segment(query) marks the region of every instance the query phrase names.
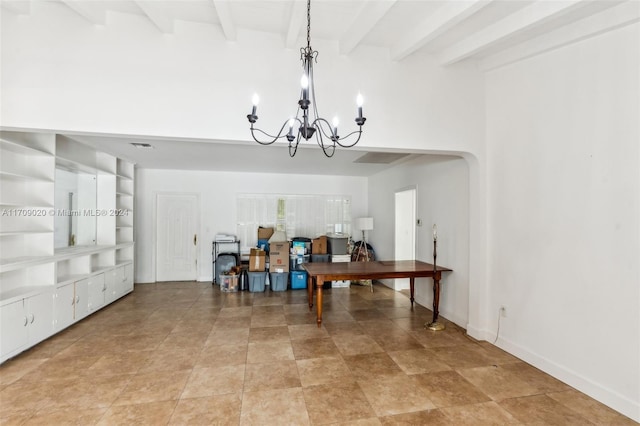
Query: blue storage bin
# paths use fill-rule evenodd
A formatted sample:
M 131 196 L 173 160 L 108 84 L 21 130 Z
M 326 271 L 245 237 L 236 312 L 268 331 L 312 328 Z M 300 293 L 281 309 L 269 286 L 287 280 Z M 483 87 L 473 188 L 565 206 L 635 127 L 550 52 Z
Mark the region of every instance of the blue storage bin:
M 265 292 L 265 287 L 267 271 L 263 272 L 248 272 L 248 279 L 249 283 L 248 287 L 250 292 Z
M 270 285 L 271 291 L 286 291 L 288 282 L 289 273 L 285 272 L 271 272 L 270 275 Z
M 257 246 L 257 247 L 262 249 L 266 251 L 267 252 L 269 252 L 269 244 L 268 239 L 258 239 Z
M 291 289 L 307 289 L 307 271 L 291 271 L 290 274 Z

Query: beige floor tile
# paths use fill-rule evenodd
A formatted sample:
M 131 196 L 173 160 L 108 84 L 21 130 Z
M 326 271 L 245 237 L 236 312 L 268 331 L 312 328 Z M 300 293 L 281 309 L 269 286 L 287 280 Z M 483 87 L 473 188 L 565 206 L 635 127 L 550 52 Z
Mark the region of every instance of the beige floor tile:
M 469 426 L 484 425 L 488 426 L 493 425 L 497 426 L 502 425 L 515 425 L 522 424 L 514 417 L 494 401 L 481 403 L 444 408 L 440 410 L 446 418 L 446 424 L 450 424 L 464 426 Z
M 153 425 L 168 424 L 177 402 L 178 401 L 164 401 L 129 405 L 111 406 L 97 424 L 103 426 L 112 425 L 116 426 L 123 425 Z
M 251 317 L 250 327 L 264 327 L 283 326 L 287 326 L 286 319 L 284 313 L 267 313 L 265 314 L 253 314 Z
M 384 352 L 384 350 L 374 339 L 367 335 L 356 335 L 352 336 L 344 335 L 331 336 L 338 349 L 343 356 Z
M 479 345 L 468 345 L 463 345 L 440 347 L 433 347 L 432 349 L 439 360 L 444 363 L 455 369 L 473 368 L 483 366 L 489 366 L 493 365 L 492 359 L 489 356 Z
M 180 371 L 167 373 L 157 372 L 138 374 L 132 377 L 127 385 L 113 405 L 119 405 L 140 404 L 161 401 L 177 400 L 180 396 L 191 373 L 191 370 Z
M 347 356 L 343 356 L 346 364 L 356 380 L 364 380 L 380 376 L 404 374 L 402 370 L 387 353 L 381 352 L 383 353 L 376 353 Z
M 574 425 L 578 426 L 593 425 L 586 417 L 549 397 L 545 395 L 534 395 L 525 397 L 506 399 L 499 402 L 499 405 L 521 422 L 528 425 L 538 425 L 563 426 Z
M 350 382 L 354 381 L 353 375 L 342 357 L 327 357 L 323 358 L 303 359 L 296 361 L 301 383 L 303 387 L 321 385 L 333 383 Z
M 138 373 L 168 372 L 189 370 L 193 368 L 202 350 L 189 348 L 177 348 L 173 347 L 155 351 L 149 356 L 147 360 L 138 371 Z
M 244 391 L 259 391 L 263 390 L 291 388 L 301 387 L 301 382 L 296 363 L 295 361 L 276 361 L 263 364 L 247 364 L 244 385 Z
M 195 367 L 189 376 L 186 385 L 180 395 L 180 399 L 189 398 L 207 397 L 215 395 L 233 393 L 242 391 L 245 379 L 245 364 L 235 365 L 212 367 Z
M 500 365 L 500 368 L 508 372 L 536 389 L 536 393 L 544 393 L 569 390 L 572 389 L 567 385 L 532 366 L 524 362 L 515 359 L 515 361 Z
M 439 371 L 451 370 L 451 368 L 438 359 L 433 351 L 428 349 L 414 349 L 412 350 L 399 350 L 389 351 L 388 354 L 401 369 L 407 374 L 418 374 Z
M 280 361 L 295 360 L 291 343 L 287 341 L 280 341 L 278 342 L 269 342 L 251 343 L 248 345 L 247 364 L 273 362 Z
M 35 382 L 50 381 L 54 381 L 79 377 L 86 375 L 88 371 L 103 355 L 92 355 L 90 356 L 57 356 L 46 361 L 37 368 L 32 370 L 24 375 L 21 379 L 23 381 Z
M 567 391 L 549 393 L 546 395 L 554 400 L 588 418 L 596 424 L 603 425 L 617 425 L 622 426 L 629 425 L 629 426 L 639 424 L 626 417 L 610 408 L 578 391 L 572 389 Z
M 328 337 L 326 338 L 299 340 L 293 340 L 291 343 L 296 360 L 313 358 L 334 357 L 340 353 L 332 338 Z
M 382 417 L 380 419 L 380 423 L 385 426 L 404 425 L 425 425 L 448 426 L 453 424 L 437 408 L 432 410 L 427 410 Z
M 440 371 L 421 374 L 413 376 L 424 389 L 433 403 L 439 408 L 457 405 L 464 405 L 481 402 L 485 402 L 491 400 L 488 396 L 455 371 Z
M 329 335 L 325 327 L 323 326 L 319 328 L 315 322 L 312 324 L 290 325 L 288 327 L 291 340 L 300 340 L 313 339 L 328 338 Z
M 89 376 L 73 379 L 69 379 L 59 382 L 60 390 L 55 399 L 55 407 L 59 408 L 68 407 L 74 407 L 78 409 L 103 408 L 107 408 L 119 397 L 130 381 L 133 375 L 111 375 L 109 376 Z
M 304 396 L 301 388 L 291 388 L 289 389 L 283 389 L 248 392 L 244 392 L 243 397 L 240 421 L 240 425 L 306 425 L 310 424 Z
M 414 376 L 408 376 L 401 372 L 400 374 L 387 376 L 378 376 L 374 379 L 366 380 L 359 380 L 358 383 L 374 410 L 378 416 L 386 416 L 405 413 L 420 411 L 436 408 L 427 393 Z
M 489 366 L 457 370 L 460 374 L 494 400 L 498 401 L 504 399 L 532 395 L 541 393 L 535 385 L 521 379 L 511 371 L 501 366 Z
M 395 332 L 383 332 L 377 335 L 373 334 L 371 335 L 377 343 L 386 351 L 420 349 L 424 348 L 424 346 L 408 333 L 403 331 Z
M 101 408 L 79 409 L 74 407 L 57 410 L 46 410 L 40 411 L 23 423 L 24 426 L 30 426 L 73 425 L 96 425 L 109 408 Z
M 216 345 L 246 344 L 248 343 L 250 331 L 248 324 L 245 328 L 237 328 L 231 329 L 223 327 L 214 326 L 205 343 L 205 348 L 209 346 Z
M 340 383 L 335 383 L 324 385 L 312 386 L 303 388 L 304 398 L 309 416 L 313 424 L 327 424 L 351 421 L 376 417 L 376 414 L 364 393 L 356 382 L 345 381 Z
M 96 375 L 110 375 L 133 374 L 137 373 L 140 369 L 148 363 L 150 358 L 154 355 L 154 351 L 128 351 L 124 352 L 104 354 L 99 360 L 89 367 L 88 371 L 91 376 Z
M 248 344 L 233 345 L 217 345 L 206 346 L 200 353 L 196 361 L 195 366 L 204 367 L 210 367 L 234 365 L 243 365 L 246 363 L 248 348 Z
M 241 392 L 227 394 L 210 396 L 212 397 L 180 399 L 169 422 L 170 426 L 197 425 L 208 425 L 235 426 L 239 424 L 240 418 L 242 400 L 242 396 Z
M 39 359 L 35 358 L 35 359 L 20 357 L 20 358 L 9 360 L 0 366 L 0 389 L 20 379 L 28 373 L 36 369 L 46 362 L 46 358 Z
M 266 342 L 283 341 L 290 341 L 290 336 L 288 327 L 284 325 L 281 326 L 263 327 L 250 328 L 249 343 Z

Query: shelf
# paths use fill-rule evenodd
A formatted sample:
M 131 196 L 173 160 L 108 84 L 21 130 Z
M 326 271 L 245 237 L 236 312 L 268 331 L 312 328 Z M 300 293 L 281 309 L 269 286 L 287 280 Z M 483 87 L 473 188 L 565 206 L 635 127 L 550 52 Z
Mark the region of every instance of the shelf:
M 16 209 L 29 210 L 50 209 L 54 209 L 54 204 L 44 205 L 38 205 L 31 203 L 22 203 L 4 202 L 0 202 L 0 208 L 7 209 Z M 49 214 L 49 212 L 46 213 Z
M 18 257 L 4 259 L 0 260 L 0 273 L 39 265 L 47 263 L 53 263 L 56 261 L 50 256 L 24 256 Z
M 4 150 L 9 151 L 20 154 L 28 155 L 53 157 L 53 154 L 42 150 L 38 148 L 27 146 L 4 139 L 0 139 L 0 147 Z
M 53 183 L 55 179 L 51 178 L 39 177 L 21 174 L 8 172 L 4 171 L 0 171 L 0 178 L 4 178 L 8 180 L 21 181 L 43 182 L 48 183 Z
M 116 177 L 123 180 L 129 181 L 133 181 L 133 178 L 131 177 L 120 174 L 116 174 Z
M 116 196 L 133 196 L 133 193 L 126 192 L 122 191 L 116 191 Z
M 62 277 L 57 277 L 56 282 L 56 286 L 58 287 L 87 278 L 90 274 L 69 274 L 71 275 L 60 276 Z
M 27 285 L 20 288 L 16 288 L 9 290 L 0 292 L 0 304 L 2 305 L 10 303 L 26 298 L 38 295 L 52 290 L 52 286 L 29 286 Z
M 45 234 L 49 233 L 53 233 L 53 230 L 18 230 L 14 231 L 8 231 L 0 232 L 0 237 L 10 236 L 23 235 Z

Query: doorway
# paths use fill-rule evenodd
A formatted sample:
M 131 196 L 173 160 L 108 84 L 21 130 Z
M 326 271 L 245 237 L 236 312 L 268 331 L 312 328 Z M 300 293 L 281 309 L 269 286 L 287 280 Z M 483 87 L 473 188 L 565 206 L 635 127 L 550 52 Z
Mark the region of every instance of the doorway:
M 158 194 L 156 206 L 156 281 L 160 282 L 167 281 L 195 281 L 197 277 L 197 235 L 199 211 L 199 197 L 195 194 Z
M 414 260 L 416 251 L 415 243 L 416 229 L 416 188 L 410 188 L 401 190 L 395 192 L 395 260 Z M 394 290 L 409 289 L 409 278 L 394 279 Z

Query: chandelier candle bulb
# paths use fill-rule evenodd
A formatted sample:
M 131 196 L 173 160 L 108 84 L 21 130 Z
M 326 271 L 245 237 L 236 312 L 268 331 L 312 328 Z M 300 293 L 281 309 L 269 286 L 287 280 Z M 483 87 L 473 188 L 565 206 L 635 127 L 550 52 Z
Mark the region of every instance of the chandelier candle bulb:
M 437 228 L 435 223 L 433 226 L 433 238 L 434 242 L 437 241 Z
M 361 94 L 359 92 L 356 99 L 356 101 L 358 109 L 358 118 L 362 119 L 362 114 L 363 98 Z

